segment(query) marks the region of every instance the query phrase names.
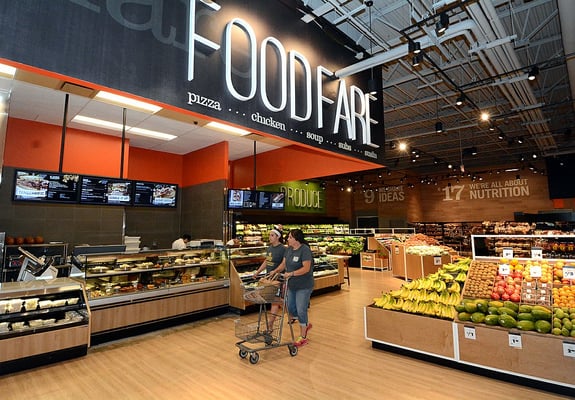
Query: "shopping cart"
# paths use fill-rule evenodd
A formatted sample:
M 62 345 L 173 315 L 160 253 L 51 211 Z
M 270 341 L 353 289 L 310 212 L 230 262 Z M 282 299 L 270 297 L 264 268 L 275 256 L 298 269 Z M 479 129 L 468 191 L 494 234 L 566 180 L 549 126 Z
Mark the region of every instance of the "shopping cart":
M 246 301 L 259 305 L 259 312 L 257 318 L 246 322 L 242 319 L 235 320 L 235 336 L 242 340 L 235 344 L 239 349 L 239 356 L 243 359 L 249 355 L 249 360 L 251 364 L 256 364 L 259 360 L 259 351 L 286 346 L 288 347 L 291 356 L 295 356 L 298 352 L 298 348 L 295 346 L 294 335 L 292 324 L 288 324 L 290 332 L 290 340 L 282 341 L 282 337 L 284 326 L 284 320 L 287 313 L 287 278 L 285 281 L 273 280 L 267 277 L 256 286 L 243 286 L 244 293 L 243 296 Z M 267 304 L 275 304 L 281 304 L 281 306 L 276 314 L 269 313 Z

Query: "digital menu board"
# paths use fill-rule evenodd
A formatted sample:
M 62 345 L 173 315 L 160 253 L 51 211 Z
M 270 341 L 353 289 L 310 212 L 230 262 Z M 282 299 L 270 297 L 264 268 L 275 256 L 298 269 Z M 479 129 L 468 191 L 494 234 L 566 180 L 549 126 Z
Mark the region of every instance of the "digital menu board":
M 138 206 L 163 207 L 175 208 L 177 204 L 177 200 L 178 184 L 173 184 L 146 182 L 136 181 L 134 184 L 133 206 Z
M 282 192 L 274 192 L 258 191 L 258 208 L 262 209 L 285 210 L 285 194 Z
M 14 183 L 13 200 L 20 201 L 54 202 L 59 203 L 76 203 L 78 200 L 78 186 L 80 178 L 79 175 L 50 172 L 20 170 L 16 170 Z
M 259 209 L 284 210 L 285 206 L 285 194 L 282 192 L 271 192 L 251 190 L 235 189 L 229 189 L 227 203 L 228 209 Z
M 92 177 L 82 176 L 80 194 L 80 204 L 113 205 L 131 205 L 132 201 L 132 182 L 127 180 L 116 179 L 100 177 Z
M 228 189 L 228 199 L 227 204 L 229 209 L 257 209 L 257 192 L 252 190 L 232 189 Z

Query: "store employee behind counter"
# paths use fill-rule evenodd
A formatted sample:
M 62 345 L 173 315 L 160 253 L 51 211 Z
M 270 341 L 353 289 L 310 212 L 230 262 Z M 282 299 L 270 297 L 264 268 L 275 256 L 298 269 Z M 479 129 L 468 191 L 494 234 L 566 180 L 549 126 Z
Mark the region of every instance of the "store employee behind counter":
M 183 234 L 180 238 L 175 240 L 172 244 L 172 249 L 177 250 L 183 250 L 187 248 L 187 244 L 190 242 L 191 238 L 192 237 L 188 234 Z

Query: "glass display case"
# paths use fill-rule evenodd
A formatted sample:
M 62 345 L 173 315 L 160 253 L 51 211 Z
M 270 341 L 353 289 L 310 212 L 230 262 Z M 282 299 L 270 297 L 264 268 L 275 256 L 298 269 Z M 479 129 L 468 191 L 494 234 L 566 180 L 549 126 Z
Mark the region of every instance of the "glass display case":
M 538 258 L 537 254 L 541 254 L 541 258 L 552 260 L 564 260 L 575 259 L 575 235 L 472 235 L 473 258 L 490 257 L 502 257 L 505 250 L 506 254 L 512 253 L 513 257 L 518 258 Z M 532 257 L 535 250 L 536 257 Z
M 135 253 L 122 253 L 88 254 L 76 256 L 76 261 L 84 275 L 87 296 L 92 313 L 91 334 L 92 340 L 98 343 L 148 331 L 156 326 L 161 329 L 167 322 L 174 324 L 178 320 L 187 321 L 196 316 L 221 313 L 227 309 L 229 302 L 229 267 L 221 248 L 193 248 L 184 250 L 160 250 Z
M 58 278 L 51 280 L 1 283 L 0 288 L 0 374 L 10 372 L 76 356 L 85 355 L 89 346 L 90 332 L 89 328 L 90 312 L 84 290 L 81 283 L 69 278 Z M 50 354 L 49 358 L 41 355 Z
M 91 304 L 96 305 L 124 300 L 128 296 L 132 299 L 143 297 L 155 296 L 158 292 L 176 292 L 180 289 L 186 290 L 192 287 L 199 287 L 220 286 L 228 281 L 229 276 L 226 262 L 222 258 L 222 251 L 215 249 L 189 249 L 180 251 L 170 250 L 164 250 L 144 252 L 133 254 L 118 253 L 104 254 L 89 254 L 77 256 L 85 276 L 87 296 Z

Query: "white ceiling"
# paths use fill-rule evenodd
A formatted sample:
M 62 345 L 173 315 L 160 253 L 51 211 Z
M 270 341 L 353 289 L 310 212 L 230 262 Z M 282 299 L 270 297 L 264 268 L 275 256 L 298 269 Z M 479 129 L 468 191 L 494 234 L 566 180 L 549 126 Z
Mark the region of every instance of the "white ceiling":
M 254 155 L 254 140 L 257 154 L 276 149 L 291 144 L 283 140 L 266 138 L 253 134 L 242 137 L 223 133 L 203 126 L 207 122 L 198 118 L 171 113 L 172 118 L 127 109 L 126 114 L 126 125 L 176 135 L 175 139 L 167 141 L 127 133 L 127 137 L 130 141 L 130 146 L 140 148 L 182 155 L 225 141 L 229 142 L 229 158 L 231 161 Z M 66 92 L 19 80 L 17 72 L 16 79 L 0 78 L 0 89 L 9 92 L 9 117 L 62 126 L 65 104 Z M 123 124 L 123 111 L 120 107 L 79 95 L 69 94 L 68 109 L 66 121 L 67 127 L 121 137 L 122 131 L 84 125 L 72 121 L 76 114 Z M 28 74 L 22 74 L 25 79 L 29 79 Z M 39 81 L 44 82 L 40 77 L 33 77 Z M 50 86 L 56 84 L 48 80 Z M 157 114 L 162 114 L 166 111 L 161 111 Z

